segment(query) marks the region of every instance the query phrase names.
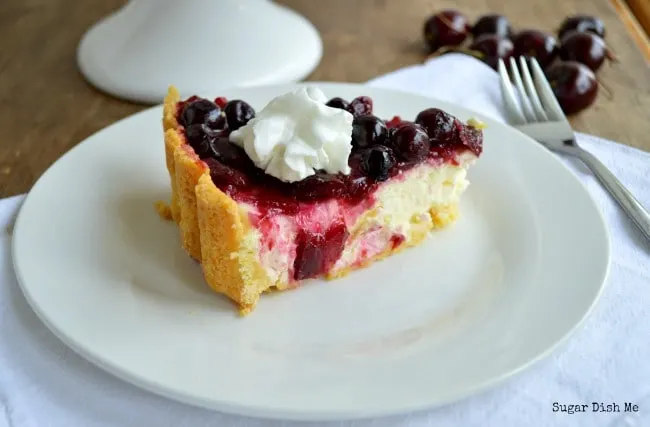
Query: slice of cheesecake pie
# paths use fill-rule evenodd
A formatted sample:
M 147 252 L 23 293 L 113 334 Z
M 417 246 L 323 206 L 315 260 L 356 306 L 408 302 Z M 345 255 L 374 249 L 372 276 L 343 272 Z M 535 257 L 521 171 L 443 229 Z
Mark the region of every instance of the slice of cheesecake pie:
M 235 301 L 243 314 L 250 312 L 264 291 L 289 289 L 310 278 L 335 278 L 420 242 L 433 230 L 451 224 L 457 216 L 459 199 L 467 187 L 466 171 L 482 152 L 482 132 L 480 123 L 471 121 L 466 124 L 437 108 L 426 109 L 411 121 L 401 120 L 398 116 L 386 122 L 373 115 L 373 100 L 362 95 L 349 102 L 340 98 L 327 99 L 319 89 L 305 87 L 275 98 L 258 113 L 245 101 L 220 98 L 210 100 L 194 96 L 182 101 L 177 90 L 171 86 L 164 104 L 164 118 L 166 164 L 171 178 L 171 217 L 178 223 L 183 247 L 189 255 L 201 263 L 206 281 L 211 288 Z

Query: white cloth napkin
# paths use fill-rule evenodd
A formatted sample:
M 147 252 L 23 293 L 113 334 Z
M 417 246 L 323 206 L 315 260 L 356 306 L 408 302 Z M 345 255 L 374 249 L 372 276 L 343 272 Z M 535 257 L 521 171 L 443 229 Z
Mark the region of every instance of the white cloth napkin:
M 573 335 L 569 342 L 550 357 L 495 389 L 452 405 L 428 412 L 366 421 L 309 424 L 335 426 L 486 427 L 587 426 L 591 427 L 650 426 L 650 246 L 589 173 L 569 160 L 565 160 L 593 195 L 606 218 L 612 237 L 612 265 L 608 284 L 600 302 L 582 329 Z M 23 196 L 19 196 L 0 201 L 0 226 L 3 230 L 0 251 L 2 266 L 0 274 L 0 427 L 56 427 L 233 426 L 238 427 L 303 425 L 307 424 L 254 419 L 223 414 L 180 404 L 138 389 L 103 372 L 75 354 L 53 336 L 31 311 L 18 287 L 12 269 L 10 253 L 10 228 Z M 455 102 L 498 119 L 502 116 L 497 74 L 474 59 L 453 54 L 374 79 L 370 84 L 416 92 Z M 581 134 L 580 143 L 603 161 L 645 206 L 650 206 L 650 154 Z M 553 402 L 564 404 L 589 404 L 599 402 L 623 404 L 629 402 L 640 406 L 635 419 L 629 414 L 580 413 L 570 414 L 553 412 Z

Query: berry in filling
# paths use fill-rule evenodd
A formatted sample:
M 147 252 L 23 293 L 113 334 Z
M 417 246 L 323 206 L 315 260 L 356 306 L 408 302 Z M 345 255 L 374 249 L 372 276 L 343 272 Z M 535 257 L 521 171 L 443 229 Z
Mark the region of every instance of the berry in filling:
M 340 256 L 349 233 L 346 226 L 343 222 L 336 222 L 324 232 L 312 232 L 305 230 L 300 230 L 296 239 L 297 246 L 296 251 L 296 258 L 294 264 L 294 276 L 295 280 L 300 280 L 315 277 L 331 269 Z

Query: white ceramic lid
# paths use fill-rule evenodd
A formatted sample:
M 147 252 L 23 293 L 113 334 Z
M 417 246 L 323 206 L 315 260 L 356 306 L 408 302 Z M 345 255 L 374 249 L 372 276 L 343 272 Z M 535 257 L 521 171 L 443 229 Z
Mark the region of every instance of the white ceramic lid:
M 174 84 L 184 93 L 214 93 L 231 86 L 247 86 L 298 81 L 307 76 L 318 64 L 322 56 L 322 42 L 314 26 L 300 15 L 268 0 L 183 0 L 132 0 L 121 9 L 97 23 L 83 37 L 78 49 L 78 64 L 83 75 L 96 87 L 115 96 L 139 102 L 158 103 L 162 101 L 169 85 Z

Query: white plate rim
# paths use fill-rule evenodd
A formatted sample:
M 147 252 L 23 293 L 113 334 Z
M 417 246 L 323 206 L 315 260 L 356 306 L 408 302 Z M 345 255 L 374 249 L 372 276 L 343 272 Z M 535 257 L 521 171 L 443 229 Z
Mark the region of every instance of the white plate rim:
M 11 254 L 14 268 L 19 285 L 29 305 L 39 318 L 58 339 L 84 358 L 104 370 L 129 383 L 158 395 L 192 405 L 240 415 L 282 420 L 317 421 L 362 419 L 425 411 L 459 401 L 494 387 L 526 370 L 562 347 L 574 333 L 578 329 L 583 325 L 600 299 L 606 285 L 610 272 L 611 248 L 611 239 L 605 218 L 592 196 L 576 174 L 545 148 L 524 134 L 508 125 L 500 123 L 475 111 L 475 117 L 494 125 L 506 127 L 516 132 L 542 155 L 550 158 L 566 172 L 569 177 L 577 183 L 588 197 L 592 208 L 599 218 L 605 240 L 604 252 L 608 261 L 600 273 L 602 279 L 595 297 L 578 322 L 542 352 L 519 367 L 447 399 L 437 401 L 433 404 L 417 405 L 402 405 L 398 408 L 353 413 L 339 412 L 316 413 L 309 411 L 304 412 L 300 410 L 280 411 L 235 404 L 228 402 L 205 401 L 169 390 L 157 388 L 155 385 L 136 377 L 105 360 L 101 356 L 88 351 L 49 320 L 46 314 L 41 311 L 25 284 L 16 260 L 16 236 L 20 234 L 23 208 L 30 202 L 31 191 L 26 195 L 14 224 Z M 121 125 L 128 120 L 132 120 L 160 109 L 162 105 L 156 105 L 121 119 L 87 137 L 65 153 L 44 172 L 33 185 L 32 189 L 37 187 L 39 183 L 47 179 L 49 172 L 62 160 L 81 147 L 84 142 Z M 332 82 L 307 82 L 305 83 L 273 85 L 243 88 L 241 90 L 284 88 L 293 88 L 302 86 L 341 87 L 352 87 L 368 91 L 369 87 L 361 84 Z M 452 105 L 467 111 L 471 110 L 453 103 L 400 90 L 379 88 L 370 88 L 374 91 L 392 92 L 428 99 L 442 108 L 446 105 Z M 230 88 L 229 93 L 237 90 Z

